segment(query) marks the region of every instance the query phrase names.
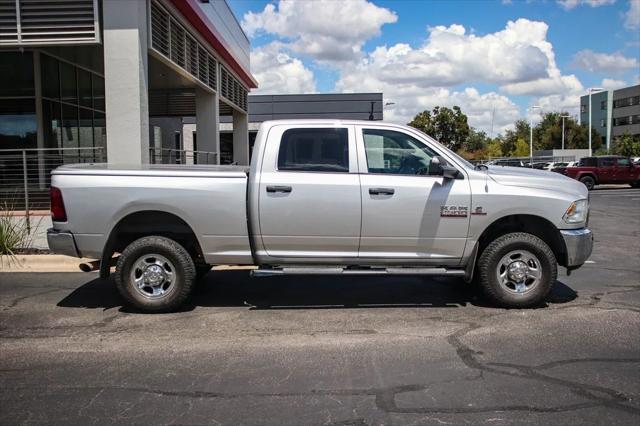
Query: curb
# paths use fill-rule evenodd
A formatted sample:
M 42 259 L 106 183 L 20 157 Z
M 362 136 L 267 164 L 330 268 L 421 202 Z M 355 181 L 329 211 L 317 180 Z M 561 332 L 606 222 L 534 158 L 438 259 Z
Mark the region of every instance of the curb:
M 3 256 L 0 266 L 0 272 L 81 272 L 78 265 L 83 262 L 92 261 L 93 259 L 71 257 L 69 256 L 49 254 L 42 254 L 40 255 L 16 255 L 13 259 L 7 256 Z
M 38 254 L 36 255 L 16 255 L 15 258 L 3 257 L 0 263 L 0 272 L 23 273 L 76 272 L 81 273 L 79 266 L 80 263 L 89 262 L 95 260 L 88 258 L 77 258 L 63 255 L 47 254 Z M 255 266 L 240 266 L 218 265 L 213 268 L 215 270 L 248 270 L 255 269 Z

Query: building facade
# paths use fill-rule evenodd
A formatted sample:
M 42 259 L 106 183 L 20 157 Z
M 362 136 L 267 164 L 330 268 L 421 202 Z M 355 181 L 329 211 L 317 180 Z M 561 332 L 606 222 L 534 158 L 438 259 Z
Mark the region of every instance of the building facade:
M 260 124 L 267 120 L 290 119 L 300 118 L 305 119 L 338 119 L 383 120 L 383 93 L 350 93 L 348 94 L 312 94 L 290 95 L 249 95 L 248 100 L 249 121 L 248 126 L 250 152 Z M 183 109 L 185 117 L 174 117 L 154 118 L 151 124 L 154 143 L 165 147 L 179 147 L 186 150 L 200 151 L 197 117 Z M 221 163 L 226 165 L 236 161 L 235 148 L 235 124 L 230 117 L 221 117 L 220 129 L 221 135 Z M 198 161 L 204 155 L 190 156 Z
M 249 153 L 248 118 L 248 91 L 258 86 L 250 71 L 250 44 L 226 1 L 181 0 L 64 0 L 41 2 L 13 0 L 1 2 L 0 27 L 0 150 L 38 148 L 65 151 L 90 152 L 90 158 L 116 163 L 139 164 L 149 162 L 154 153 L 149 124 L 158 110 L 155 103 L 189 94 L 187 107 L 193 111 L 199 130 L 199 148 L 212 154 L 208 162 L 220 163 L 220 120 L 234 123 L 235 162 L 248 163 Z
M 605 138 L 607 149 L 609 149 L 613 140 L 617 137 L 627 134 L 634 136 L 640 135 L 640 85 L 637 85 L 616 90 L 604 91 L 591 94 L 591 105 L 589 105 L 589 96 L 585 95 L 580 98 L 580 122 L 587 124 L 589 121 L 589 115 L 591 111 L 592 128 L 597 131 Z

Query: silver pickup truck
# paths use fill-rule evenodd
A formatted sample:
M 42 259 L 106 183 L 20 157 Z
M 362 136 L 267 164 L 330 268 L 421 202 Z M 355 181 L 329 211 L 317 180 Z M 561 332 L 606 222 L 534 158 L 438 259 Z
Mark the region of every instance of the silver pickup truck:
M 256 265 L 253 276 L 288 274 L 412 274 L 456 276 L 477 284 L 493 303 L 507 307 L 529 307 L 542 303 L 556 279 L 558 265 L 566 267 L 568 272 L 582 265 L 592 252 L 593 237 L 588 227 L 588 190 L 581 183 L 552 172 L 497 166 L 476 167 L 414 128 L 380 122 L 332 120 L 287 120 L 262 123 L 256 139 L 250 166 L 159 166 L 126 167 L 98 164 L 63 166 L 53 172 L 51 194 L 53 225 L 47 235 L 52 252 L 97 259 L 84 269 L 99 269 L 102 277 L 107 277 L 115 265 L 115 282 L 125 300 L 143 312 L 175 311 L 189 296 L 197 279 L 218 264 Z

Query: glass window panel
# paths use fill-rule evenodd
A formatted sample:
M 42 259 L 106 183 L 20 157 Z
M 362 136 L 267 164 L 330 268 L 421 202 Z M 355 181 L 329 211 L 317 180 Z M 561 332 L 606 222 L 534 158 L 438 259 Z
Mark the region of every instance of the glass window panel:
M 41 63 L 42 85 L 43 96 L 49 98 L 58 100 L 60 97 L 60 83 L 58 62 L 55 58 L 42 54 L 40 55 Z
M 331 128 L 307 129 L 287 129 L 283 134 L 280 145 L 278 159 L 278 169 L 285 171 L 332 172 L 349 172 L 348 133 L 347 128 Z
M 79 146 L 82 148 L 88 148 L 79 151 L 81 162 L 94 161 L 93 150 L 94 145 L 93 118 L 93 113 L 91 110 L 83 108 L 79 108 L 79 123 L 78 127 L 79 141 Z
M 88 108 L 93 108 L 92 99 L 91 74 L 83 69 L 77 69 L 78 83 L 78 91 L 80 106 L 84 106 Z
M 43 122 L 44 128 L 45 148 L 58 148 L 62 146 L 61 139 L 61 117 L 60 104 L 57 102 L 43 100 Z
M 105 112 L 105 103 L 104 80 L 102 77 L 92 74 L 93 88 L 93 108 L 100 111 Z
M 33 56 L 31 52 L 0 52 L 0 96 L 35 96 L 35 91 L 33 65 Z
M 96 149 L 96 161 L 102 162 L 106 161 L 106 129 L 105 114 L 100 112 L 94 111 L 94 122 L 93 126 L 94 136 L 94 146 Z
M 77 104 L 77 89 L 76 68 L 71 65 L 64 62 L 60 62 L 61 86 L 61 95 L 62 101 L 69 102 L 67 103 Z
M 375 129 L 363 129 L 363 135 L 368 169 L 368 173 L 385 174 L 422 175 L 427 175 L 432 156 L 438 155 L 420 141 L 404 133 L 395 131 Z
M 76 148 L 79 146 L 78 135 L 78 108 L 76 107 L 63 104 L 62 107 L 62 142 L 63 148 L 66 148 L 63 154 L 65 158 L 65 162 L 77 162 L 78 151 L 70 148 Z

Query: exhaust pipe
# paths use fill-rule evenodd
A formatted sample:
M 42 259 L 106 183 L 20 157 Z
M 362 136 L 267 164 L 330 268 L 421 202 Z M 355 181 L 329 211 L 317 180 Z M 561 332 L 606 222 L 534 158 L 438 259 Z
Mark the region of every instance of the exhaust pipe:
M 78 264 L 80 269 L 83 272 L 89 272 L 96 271 L 100 269 L 100 263 L 102 263 L 98 260 L 87 262 Z M 117 262 L 118 258 L 119 257 L 115 257 L 111 258 L 109 263 L 109 267 L 115 266 Z
M 100 262 L 99 260 L 95 260 L 90 262 L 80 263 L 79 266 L 80 270 L 84 272 L 90 272 L 98 270 L 100 266 Z

